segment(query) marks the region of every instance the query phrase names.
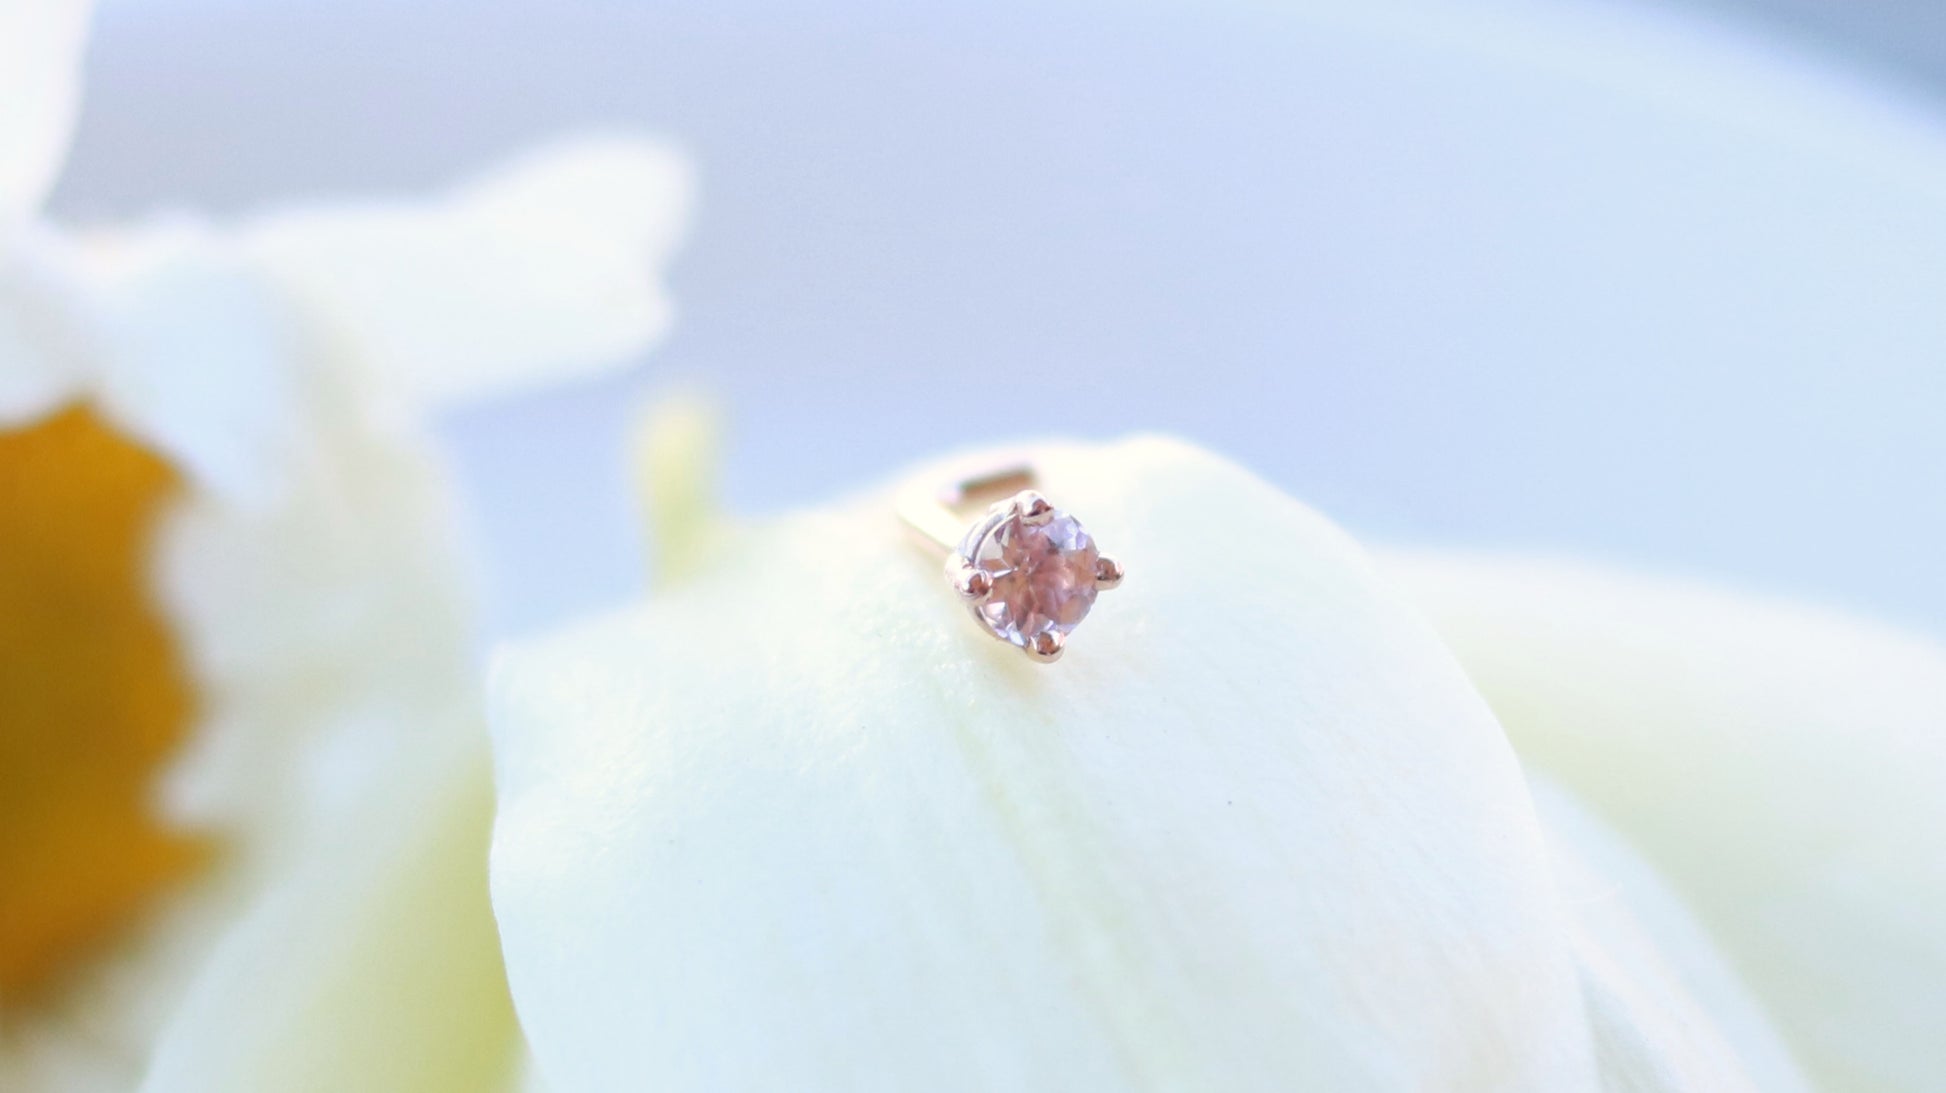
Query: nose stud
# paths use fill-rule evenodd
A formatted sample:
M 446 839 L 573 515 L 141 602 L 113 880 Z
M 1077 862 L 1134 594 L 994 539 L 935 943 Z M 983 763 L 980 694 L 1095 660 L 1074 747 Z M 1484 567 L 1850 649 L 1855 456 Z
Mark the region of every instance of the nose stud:
M 1017 464 L 956 482 L 933 497 L 917 498 L 900 506 L 900 516 L 928 547 L 945 552 L 945 575 L 952 589 L 987 633 L 1018 648 L 1038 663 L 1051 663 L 1063 654 L 1069 635 L 1089 613 L 1099 592 L 1119 586 L 1125 573 L 1116 559 L 1100 553 L 1093 538 L 1075 517 L 1058 508 L 1037 490 L 1033 468 Z

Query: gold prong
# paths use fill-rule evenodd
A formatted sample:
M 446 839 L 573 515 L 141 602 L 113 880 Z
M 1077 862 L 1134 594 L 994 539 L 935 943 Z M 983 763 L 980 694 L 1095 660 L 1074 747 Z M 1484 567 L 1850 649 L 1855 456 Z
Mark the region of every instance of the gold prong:
M 987 570 L 971 566 L 962 565 L 953 576 L 952 582 L 956 591 L 964 601 L 977 604 L 984 601 L 993 591 L 993 577 Z
M 1024 648 L 1030 658 L 1039 663 L 1051 663 L 1058 660 L 1064 650 L 1064 635 L 1056 631 L 1048 630 L 1035 634 Z
M 1031 525 L 1039 525 L 1047 523 L 1053 516 L 1055 507 L 1044 497 L 1034 490 L 1023 490 L 1012 499 L 1012 509 L 1022 522 Z
M 1097 559 L 1095 567 L 1095 584 L 1097 589 L 1104 590 L 1114 589 L 1120 585 L 1125 575 L 1124 568 L 1118 560 L 1108 555 L 1100 555 Z

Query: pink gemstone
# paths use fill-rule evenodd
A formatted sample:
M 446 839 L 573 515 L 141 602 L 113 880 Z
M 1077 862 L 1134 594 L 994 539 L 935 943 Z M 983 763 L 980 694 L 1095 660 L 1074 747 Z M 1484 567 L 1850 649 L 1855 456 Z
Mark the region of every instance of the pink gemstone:
M 1099 553 L 1090 535 L 1073 517 L 1057 510 L 1044 523 L 1029 524 L 1016 514 L 998 520 L 976 544 L 971 555 L 974 565 L 992 575 L 992 592 L 974 612 L 997 637 L 1024 648 L 1040 633 L 1051 631 L 1066 635 L 1086 617 L 1097 595 L 1096 575 Z

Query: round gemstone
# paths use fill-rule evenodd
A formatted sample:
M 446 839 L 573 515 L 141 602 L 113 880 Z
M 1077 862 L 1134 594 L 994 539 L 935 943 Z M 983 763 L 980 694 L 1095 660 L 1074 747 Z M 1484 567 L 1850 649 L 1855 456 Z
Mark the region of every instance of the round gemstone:
M 1038 634 L 1051 631 L 1065 635 L 1086 617 L 1097 595 L 1096 577 L 1099 552 L 1087 531 L 1072 517 L 1056 509 L 1044 522 L 1030 523 L 1017 514 L 998 520 L 978 542 L 972 553 L 971 562 L 992 577 L 992 592 L 974 610 L 977 617 L 999 638 L 1026 648 Z

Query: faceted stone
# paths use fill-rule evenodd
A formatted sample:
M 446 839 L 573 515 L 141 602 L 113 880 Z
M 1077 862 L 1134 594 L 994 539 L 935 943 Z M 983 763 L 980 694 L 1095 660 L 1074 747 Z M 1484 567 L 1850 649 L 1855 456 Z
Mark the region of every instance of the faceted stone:
M 970 555 L 974 565 L 992 575 L 992 592 L 974 613 L 999 638 L 1026 648 L 1036 635 L 1050 631 L 1065 635 L 1086 617 L 1097 595 L 1096 574 L 1099 552 L 1088 532 L 1071 516 L 1057 510 L 1044 523 L 1030 524 L 1015 514 L 999 520 L 979 541 Z

